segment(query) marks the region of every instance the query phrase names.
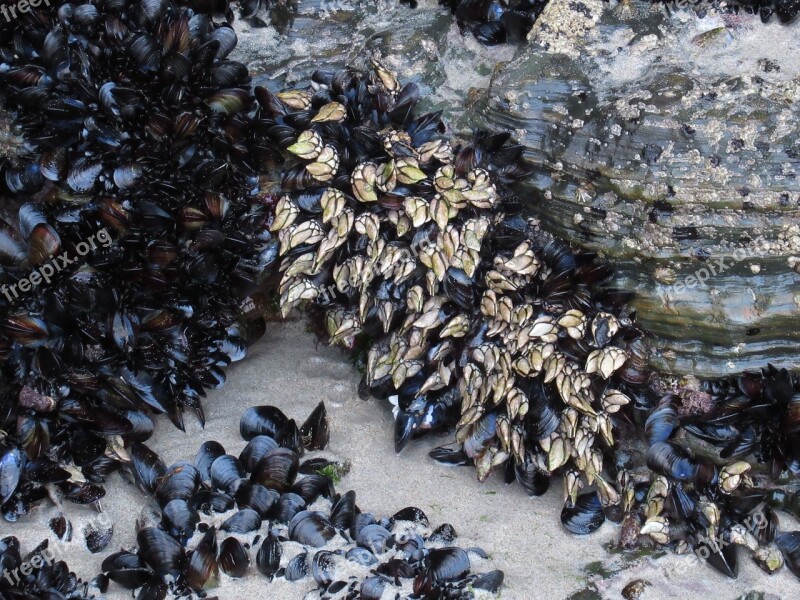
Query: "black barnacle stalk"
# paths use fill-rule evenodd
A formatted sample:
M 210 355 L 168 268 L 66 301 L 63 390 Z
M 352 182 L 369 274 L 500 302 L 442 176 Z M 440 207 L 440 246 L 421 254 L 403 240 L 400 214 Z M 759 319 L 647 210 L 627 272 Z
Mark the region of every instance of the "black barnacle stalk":
M 0 161 L 0 196 L 9 197 L 0 226 L 0 423 L 3 463 L 18 471 L 2 497 L 4 517 L 12 520 L 45 494 L 43 484 L 55 484 L 72 501 L 90 503 L 101 497 L 104 476 L 118 465 L 119 436 L 143 440 L 152 432 L 150 412 L 165 413 L 180 428 L 187 406 L 204 419 L 201 400 L 207 389 L 223 385 L 225 366 L 245 356 L 247 344 L 263 332 L 263 321 L 244 318 L 253 308 L 277 249 L 263 229 L 270 208 L 259 192 L 259 174 L 273 164 L 278 150 L 256 134 L 254 105 L 247 67 L 226 58 L 237 44 L 233 28 L 171 2 L 122 0 L 80 5 L 64 4 L 27 13 L 0 33 L 0 87 L 5 106 L 14 115 L 27 144 L 28 155 Z M 62 467 L 71 461 L 81 469 L 72 473 Z
M 378 518 L 357 508 L 355 492 L 337 493 L 330 475 L 339 465 L 320 457 L 304 457 L 305 452 L 325 449 L 329 435 L 325 405 L 321 403 L 300 427 L 274 406 L 254 406 L 243 413 L 239 430 L 248 443 L 238 456 L 227 454 L 220 444 L 211 440 L 201 445 L 193 462 L 180 461 L 168 467 L 144 444 L 133 444 L 128 466 L 138 486 L 158 504 L 157 510 L 145 507 L 137 534 L 137 548 L 114 553 L 103 560 L 101 577 L 143 595 L 150 590 L 169 591 L 173 597 L 202 597 L 218 585 L 221 573 L 237 578 L 245 576 L 251 563 L 266 580 L 284 579 L 290 582 L 313 581 L 319 597 L 365 598 L 378 599 L 383 593 L 400 592 L 403 585 L 425 598 L 474 598 L 473 590 L 498 591 L 503 582 L 503 572 L 471 573 L 471 553 L 488 558 L 481 548 L 462 549 L 454 545 L 455 531 L 448 523 L 433 529 L 425 513 L 416 507 L 406 507 L 388 518 Z M 341 580 L 336 568 L 346 565 L 352 574 Z M 207 523 L 225 513 L 226 517 L 216 526 Z M 291 550 L 296 555 L 285 560 Z

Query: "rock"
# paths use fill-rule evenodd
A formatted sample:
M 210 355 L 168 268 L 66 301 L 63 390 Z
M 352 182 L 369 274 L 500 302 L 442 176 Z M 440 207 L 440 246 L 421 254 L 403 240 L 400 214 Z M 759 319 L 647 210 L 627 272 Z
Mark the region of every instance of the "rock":
M 544 228 L 606 256 L 619 269 L 615 285 L 636 290 L 639 325 L 655 334 L 652 365 L 676 373 L 717 376 L 763 366 L 768 361 L 797 369 L 800 365 L 800 274 L 800 181 L 800 39 L 798 26 L 762 25 L 756 16 L 740 14 L 735 19 L 708 11 L 705 19 L 685 10 L 670 15 L 652 8 L 637 13 L 627 2 L 614 9 L 597 0 L 553 0 L 531 32 L 529 44 L 493 79 L 487 100 L 474 106 L 472 124 L 515 130 L 536 170 L 521 191 Z

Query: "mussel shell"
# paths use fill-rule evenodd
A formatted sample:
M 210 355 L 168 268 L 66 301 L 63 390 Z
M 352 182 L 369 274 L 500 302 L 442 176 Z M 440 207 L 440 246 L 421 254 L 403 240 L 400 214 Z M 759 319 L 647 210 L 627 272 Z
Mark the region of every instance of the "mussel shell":
M 786 564 L 790 571 L 800 578 L 800 531 L 785 532 L 780 534 L 775 538 L 775 542 L 782 553 L 785 559 Z
M 240 421 L 240 432 L 243 439 L 250 440 L 259 435 L 265 435 L 277 440 L 280 438 L 289 420 L 279 409 L 273 406 L 255 406 L 247 409 L 243 414 Z
M 256 465 L 251 476 L 251 480 L 264 486 L 282 493 L 288 490 L 296 478 L 299 465 L 299 460 L 296 453 L 285 448 L 277 448 L 264 456 Z
M 266 518 L 272 508 L 279 499 L 280 494 L 261 485 L 246 481 L 239 486 L 234 497 L 239 508 L 249 508 L 255 510 L 262 518 Z
M 310 474 L 295 482 L 290 491 L 304 498 L 308 505 L 312 504 L 321 496 L 328 498 L 332 497 L 334 492 L 332 481 L 326 476 L 318 474 Z
M 318 585 L 325 587 L 329 586 L 333 582 L 333 578 L 335 574 L 335 568 L 336 556 L 333 552 L 322 550 L 316 553 L 312 559 L 312 573 L 315 580 Z
M 666 477 L 680 481 L 690 481 L 695 477 L 698 467 L 692 460 L 687 451 L 680 445 L 670 442 L 657 442 L 648 448 L 647 459 L 647 463 L 648 467 L 657 473 Z
M 360 594 L 359 598 L 362 600 L 379 600 L 382 598 L 386 585 L 383 579 L 377 576 L 373 576 L 364 580 L 360 588 Z
M 110 579 L 127 589 L 135 589 L 140 587 L 152 577 L 153 571 L 145 565 L 138 555 L 125 551 L 120 551 L 109 556 L 104 559 L 101 566 L 102 571 L 106 573 Z
M 256 563 L 258 570 L 264 575 L 269 578 L 274 577 L 280 567 L 280 561 L 282 553 L 281 545 L 278 539 L 270 532 L 264 540 L 257 554 Z
M 302 425 L 300 429 L 303 445 L 306 450 L 324 450 L 329 441 L 330 437 L 326 408 L 324 402 L 320 402 Z
M 18 448 L 7 448 L 0 451 L 0 504 L 3 504 L 10 499 L 15 492 L 21 478 L 23 463 L 23 458 L 22 454 Z
M 232 533 L 244 534 L 256 531 L 260 528 L 262 520 L 261 515 L 256 511 L 250 508 L 245 508 L 240 510 L 221 524 L 220 530 Z
M 442 543 L 446 544 L 453 543 L 458 536 L 453 526 L 448 523 L 444 523 L 434 530 L 429 538 L 429 541 L 435 543 Z
M 462 579 L 469 574 L 470 566 L 469 556 L 463 549 L 455 547 L 446 547 L 438 549 L 432 549 L 426 558 L 425 563 L 429 573 L 435 581 L 456 581 Z
M 212 588 L 217 586 L 220 578 L 220 569 L 217 560 L 216 528 L 210 527 L 191 554 L 186 575 L 189 587 L 196 592 Z
M 561 522 L 566 529 L 574 534 L 581 535 L 592 533 L 601 527 L 605 520 L 605 516 L 601 502 L 597 493 L 593 491 L 579 495 L 573 506 L 565 505 L 561 512 Z
M 229 495 L 234 494 L 237 487 L 242 479 L 246 476 L 246 472 L 236 457 L 226 454 L 215 459 L 211 465 L 209 472 L 213 486 Z
M 671 403 L 665 403 L 651 413 L 648 417 L 645 423 L 645 432 L 649 446 L 659 442 L 666 442 L 672 435 L 679 424 L 677 412 Z
M 472 582 L 471 586 L 475 589 L 484 590 L 493 593 L 498 593 L 504 582 L 504 572 L 499 570 L 494 570 L 480 576 Z
M 161 479 L 167 473 L 167 467 L 157 454 L 145 445 L 136 441 L 129 449 L 129 453 L 131 460 L 131 467 L 134 478 L 138 486 L 145 492 L 150 495 L 154 494 Z
M 325 515 L 319 512 L 301 511 L 294 516 L 289 524 L 288 531 L 288 535 L 291 540 L 300 543 L 304 545 L 317 548 L 325 546 L 336 534 L 336 530 Z
M 308 552 L 302 552 L 290 560 L 286 567 L 285 577 L 287 581 L 297 581 L 306 577 L 309 572 L 309 557 Z
M 368 549 L 360 547 L 355 547 L 349 549 L 345 555 L 345 558 L 350 561 L 363 566 L 372 566 L 379 563 L 378 559 Z
M 395 513 L 391 518 L 392 522 L 397 521 L 406 521 L 420 524 L 427 527 L 429 524 L 429 520 L 426 514 L 420 509 L 413 506 L 409 506 Z
M 183 547 L 175 540 L 165 532 L 156 528 L 148 527 L 139 531 L 137 535 L 138 552 L 140 557 L 159 575 L 163 577 L 169 575 L 177 577 L 181 574 L 186 566 L 186 557 Z
M 205 514 L 220 513 L 226 512 L 234 506 L 234 499 L 227 494 L 215 490 L 201 489 L 190 500 L 189 505 L 193 508 Z
M 155 492 L 155 496 L 162 507 L 174 499 L 190 500 L 199 488 L 200 484 L 200 474 L 197 468 L 192 464 L 185 461 L 179 461 L 168 468 L 166 472 L 162 477 Z
M 270 512 L 270 518 L 283 523 L 288 523 L 293 519 L 295 515 L 306 509 L 306 504 L 304 499 L 296 494 L 291 493 L 284 493 L 272 508 Z
M 177 498 L 168 502 L 162 509 L 162 528 L 184 546 L 191 539 L 200 520 L 197 511 L 190 506 L 185 499 Z
M 223 446 L 215 441 L 206 441 L 200 447 L 195 457 L 194 463 L 199 473 L 201 480 L 206 483 L 211 483 L 211 474 L 210 472 L 211 466 L 216 459 L 226 454 Z
M 344 494 L 337 500 L 334 503 L 331 509 L 330 518 L 331 523 L 336 529 L 345 530 L 349 530 L 353 524 L 354 519 L 356 512 L 356 493 L 351 490 Z
M 112 538 L 114 529 L 113 525 L 106 527 L 99 525 L 95 526 L 90 523 L 84 530 L 84 538 L 89 551 L 94 554 L 101 552 L 108 546 Z
M 250 558 L 247 551 L 239 540 L 233 537 L 227 537 L 220 546 L 219 557 L 219 565 L 226 574 L 231 577 L 243 577 L 247 572 L 250 562 Z
M 248 472 L 252 472 L 258 463 L 265 455 L 279 447 L 278 443 L 271 437 L 266 435 L 258 435 L 249 440 L 247 444 L 240 454 L 239 459 L 241 463 Z
M 538 467 L 527 452 L 524 463 L 514 462 L 514 469 L 515 478 L 525 490 L 529 496 L 540 496 L 548 491 L 550 483 L 550 475 Z
M 369 550 L 376 555 L 382 554 L 392 545 L 392 534 L 385 528 L 378 524 L 370 524 L 360 529 L 356 537 L 356 541 L 358 545 Z

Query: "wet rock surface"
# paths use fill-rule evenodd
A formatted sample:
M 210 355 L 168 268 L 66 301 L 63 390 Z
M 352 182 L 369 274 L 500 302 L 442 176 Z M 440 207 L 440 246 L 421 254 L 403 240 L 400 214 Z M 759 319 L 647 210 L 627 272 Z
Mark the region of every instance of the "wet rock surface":
M 626 5 L 613 10 L 599 2 L 566 3 L 554 0 L 531 31 L 530 42 L 494 79 L 486 102 L 474 109 L 488 126 L 515 129 L 537 171 L 524 187 L 533 212 L 541 218 L 543 226 L 574 242 L 601 252 L 618 267 L 617 285 L 635 290 L 640 326 L 656 335 L 652 364 L 663 369 L 711 377 L 757 367 L 768 361 L 794 368 L 798 366 L 798 255 L 800 251 L 800 206 L 798 112 L 800 63 L 796 59 L 800 42 L 793 26 L 763 25 L 754 17 L 709 15 L 701 19 L 689 11 L 670 16 L 654 11 L 637 12 Z

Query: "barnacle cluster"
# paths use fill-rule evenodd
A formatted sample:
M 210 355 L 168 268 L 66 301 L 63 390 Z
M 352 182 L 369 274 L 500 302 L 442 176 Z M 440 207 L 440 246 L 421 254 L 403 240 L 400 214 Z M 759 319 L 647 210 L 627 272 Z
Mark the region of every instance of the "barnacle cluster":
M 477 133 L 474 144 L 454 147 L 436 134 L 438 115 L 413 116 L 415 86 L 401 84 L 379 64 L 367 77 L 349 71 L 333 74 L 319 85 L 325 104 L 314 110 L 310 92 L 298 91 L 293 95 L 311 107 L 308 120 L 297 128 L 288 151 L 297 157 L 296 164 L 287 167 L 284 188 L 300 188 L 280 198 L 272 227 L 280 239 L 281 307 L 284 314 L 304 301 L 317 301 L 330 342 L 353 348 L 368 340 L 365 384 L 373 394 L 396 400 L 395 444 L 399 452 L 414 435 L 455 425 L 460 450 L 437 452 L 440 461 L 475 461 L 481 481 L 505 462 L 527 486 L 543 494 L 550 472 L 566 470 L 570 503 L 584 483 L 597 486 L 606 505 L 619 503 L 620 498 L 604 474 L 603 449 L 614 446 L 612 415 L 630 401 L 623 388 L 644 383 L 648 373 L 634 360 L 625 368 L 628 344 L 638 335 L 621 306 L 629 295 L 615 290 L 593 290 L 591 285 L 608 279 L 611 270 L 555 240 L 545 241 L 545 236 L 519 214 L 522 205 L 508 185 L 526 173 L 519 146 L 508 144 L 508 134 Z
M 565 503 L 561 518 L 566 529 L 580 535 L 594 531 L 607 519 L 621 523 L 621 544 L 626 547 L 650 543 L 698 553 L 726 575 L 735 576 L 737 547 L 744 544 L 763 568 L 772 573 L 785 563 L 796 569 L 795 533 L 779 533 L 776 515 L 767 503 L 768 491 L 740 458 L 757 448 L 777 462 L 777 470 L 797 471 L 796 383 L 787 372 L 769 369 L 762 375 L 742 378 L 746 396 L 735 395 L 732 383 L 707 384 L 714 394 L 701 390 L 659 395 L 651 385 L 646 346 L 625 307 L 628 293 L 601 286 L 610 277 L 610 268 L 548 236 L 520 215 L 521 202 L 510 189 L 515 179 L 526 175 L 520 147 L 508 143 L 508 135 L 477 132 L 471 144 L 454 145 L 439 134 L 437 115 L 414 116 L 415 87 L 401 84 L 377 62 L 373 73 L 317 73 L 312 89 L 283 92 L 283 99 L 308 113 L 304 120 L 281 130 L 284 144 L 294 159 L 286 165 L 283 190 L 272 226 L 280 241 L 281 307 L 284 315 L 299 305 L 310 307 L 328 341 L 363 355 L 364 391 L 394 403 L 396 450 L 401 451 L 411 438 L 439 429 L 455 428 L 457 446 L 437 448 L 431 456 L 446 464 L 475 464 L 479 480 L 502 467 L 507 482 L 518 480 L 531 495 L 544 494 L 554 473 L 563 478 Z M 648 441 L 647 465 L 636 464 L 618 451 L 614 430 L 623 425 L 630 436 L 638 433 Z M 679 436 L 697 432 L 734 447 L 716 460 L 693 455 Z
M 457 535 L 449 523 L 432 529 L 425 513 L 416 507 L 406 507 L 389 518 L 379 518 L 358 509 L 355 492 L 337 493 L 326 469 L 337 467 L 319 455 L 302 458 L 306 451 L 324 450 L 328 441 L 328 425 L 324 404 L 320 403 L 301 427 L 274 406 L 254 406 L 243 413 L 239 431 L 248 442 L 238 457 L 227 453 L 220 443 L 211 440 L 201 444 L 194 462 L 180 461 L 167 468 L 155 452 L 139 442 L 131 446 L 129 468 L 140 488 L 157 502 L 158 508 L 145 506 L 138 531 L 136 552 L 122 550 L 105 558 L 98 581 L 103 592 L 110 580 L 127 589 L 139 590 L 140 597 L 163 597 L 169 590 L 174 597 L 202 596 L 218 587 L 222 573 L 235 578 L 245 577 L 253 564 L 270 582 L 279 577 L 291 582 L 315 581 L 316 589 L 306 598 L 379 600 L 385 594 L 403 593 L 402 597 L 472 599 L 476 590 L 495 592 L 503 585 L 503 572 L 470 573 L 474 557 L 489 558 L 481 548 L 463 549 L 453 545 Z
M 186 406 L 203 418 L 202 396 L 225 381 L 224 366 L 245 356 L 246 343 L 263 333 L 263 322 L 242 319 L 275 254 L 263 232 L 269 208 L 258 195 L 259 173 L 270 165 L 278 150 L 257 136 L 247 67 L 226 58 L 237 42 L 232 27 L 168 2 L 111 0 L 101 3 L 65 4 L 28 12 L 0 34 L 0 86 L 5 106 L 14 113 L 28 152 L 15 159 L 0 159 L 0 193 L 20 209 L 0 229 L 0 370 L 0 462 L 3 515 L 11 521 L 46 494 L 44 484 L 57 484 L 70 500 L 94 503 L 104 492 L 98 485 L 117 464 L 121 438 L 146 439 L 152 430 L 149 412 L 166 413 L 180 428 Z

